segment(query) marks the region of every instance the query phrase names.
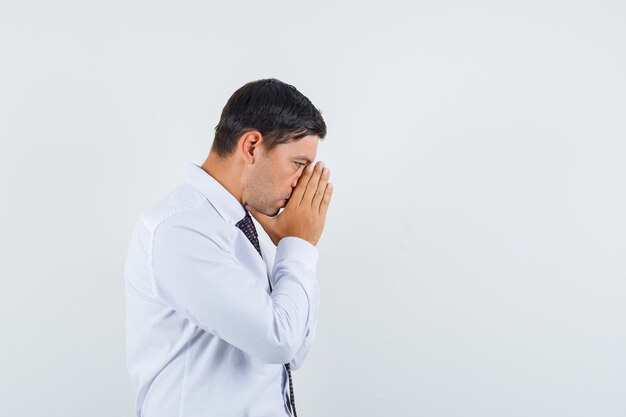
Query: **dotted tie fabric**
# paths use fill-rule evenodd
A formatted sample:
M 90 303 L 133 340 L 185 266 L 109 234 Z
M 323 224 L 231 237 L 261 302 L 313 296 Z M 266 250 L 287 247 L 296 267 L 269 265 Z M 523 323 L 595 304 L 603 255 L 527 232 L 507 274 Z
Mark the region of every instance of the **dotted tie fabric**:
M 257 232 L 251 217 L 248 211 L 246 211 L 246 216 L 235 225 L 240 229 L 253 245 L 259 254 L 261 256 L 261 252 Z
M 260 255 L 262 256 L 257 232 L 249 212 L 246 209 L 246 214 L 244 218 L 236 224 L 236 225 L 250 241 Z M 290 410 L 295 417 L 297 417 L 297 412 L 296 412 L 292 377 L 291 375 L 290 364 L 284 364 L 288 374 L 289 382 L 290 398 L 288 404 Z M 273 290 L 268 276 L 268 282 L 270 286 L 270 291 Z

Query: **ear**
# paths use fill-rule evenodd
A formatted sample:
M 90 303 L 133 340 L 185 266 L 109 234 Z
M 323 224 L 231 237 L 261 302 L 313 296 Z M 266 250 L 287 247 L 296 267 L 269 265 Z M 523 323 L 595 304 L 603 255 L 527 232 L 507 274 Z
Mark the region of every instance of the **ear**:
M 261 133 L 257 130 L 253 130 L 244 133 L 240 138 L 238 142 L 237 150 L 239 154 L 242 158 L 247 164 L 253 164 L 255 160 L 260 156 L 262 152 L 263 142 L 263 137 Z

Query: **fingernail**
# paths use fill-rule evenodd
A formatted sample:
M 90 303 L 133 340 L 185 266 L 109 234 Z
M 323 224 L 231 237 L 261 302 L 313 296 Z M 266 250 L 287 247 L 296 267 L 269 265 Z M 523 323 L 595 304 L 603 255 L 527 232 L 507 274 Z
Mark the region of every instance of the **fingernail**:
M 323 170 L 323 175 L 326 176 L 328 175 L 329 171 L 329 169 L 325 167 Z
M 307 168 L 308 171 L 311 172 L 313 171 L 314 167 L 314 165 L 313 164 L 309 164 Z

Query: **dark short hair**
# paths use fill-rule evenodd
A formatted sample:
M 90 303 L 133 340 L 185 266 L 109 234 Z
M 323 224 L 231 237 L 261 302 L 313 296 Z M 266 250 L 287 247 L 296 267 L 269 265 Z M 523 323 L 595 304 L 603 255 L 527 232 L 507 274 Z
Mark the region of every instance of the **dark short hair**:
M 314 106 L 308 98 L 301 93 L 293 86 L 276 79 L 263 79 L 247 83 L 238 89 L 229 99 L 224 107 L 218 124 L 215 128 L 215 135 L 212 148 L 218 155 L 223 157 L 232 154 L 240 137 L 247 131 L 258 130 L 263 136 L 265 146 L 268 151 L 281 144 L 286 143 L 311 135 L 316 135 L 323 139 L 326 134 L 326 125 L 319 110 Z

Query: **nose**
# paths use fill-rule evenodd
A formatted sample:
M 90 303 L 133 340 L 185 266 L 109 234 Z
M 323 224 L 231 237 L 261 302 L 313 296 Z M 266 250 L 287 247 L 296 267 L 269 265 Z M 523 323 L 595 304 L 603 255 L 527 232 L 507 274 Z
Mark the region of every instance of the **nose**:
M 295 177 L 291 185 L 292 188 L 295 188 L 297 184 L 298 178 L 300 177 Z

